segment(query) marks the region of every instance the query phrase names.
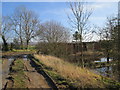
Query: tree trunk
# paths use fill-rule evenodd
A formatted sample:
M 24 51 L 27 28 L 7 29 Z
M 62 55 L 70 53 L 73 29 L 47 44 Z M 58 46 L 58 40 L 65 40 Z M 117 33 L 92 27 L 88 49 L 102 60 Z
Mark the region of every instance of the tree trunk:
M 28 39 L 26 42 L 27 47 L 26 45 L 26 49 L 28 49 L 29 41 Z
M 21 36 L 20 39 L 20 49 L 23 49 L 23 42 Z
M 110 68 L 111 67 L 107 66 L 107 70 L 106 71 L 107 77 L 111 77 L 110 76 L 109 70 Z
M 108 49 L 109 49 L 108 47 L 106 52 L 107 52 L 107 63 L 109 63 L 109 50 Z
M 11 43 L 10 46 L 10 50 L 13 51 L 13 43 Z
M 8 45 L 6 41 L 4 36 L 2 34 L 3 45 L 4 43 L 3 49 L 4 51 L 8 51 L 9 49 L 8 50 Z
M 83 42 L 81 40 L 81 54 L 82 66 L 84 69 L 84 64 L 83 53 Z
M 107 63 L 109 63 L 109 52 L 107 55 Z

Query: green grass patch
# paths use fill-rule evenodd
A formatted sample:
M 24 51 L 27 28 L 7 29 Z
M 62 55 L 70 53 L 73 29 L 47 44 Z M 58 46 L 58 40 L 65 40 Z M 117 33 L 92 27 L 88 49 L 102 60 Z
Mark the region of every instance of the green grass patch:
M 12 65 L 12 70 L 18 72 L 19 71 L 23 71 L 24 67 L 24 65 L 22 61 L 23 60 L 16 60 L 14 63 L 13 67 Z
M 0 60 L 0 64 L 4 63 L 3 62 L 1 58 Z
M 47 74 L 48 72 L 48 75 L 52 77 L 52 78 L 56 83 L 58 88 L 67 88 L 72 87 L 76 88 L 72 83 L 71 81 L 65 79 L 65 78 L 61 76 L 57 73 L 56 72 L 45 69 L 44 70 Z
M 11 77 L 15 78 L 14 79 L 14 84 L 13 88 L 26 88 L 25 81 L 25 77 L 23 72 L 21 71 L 18 72 L 20 73 L 17 73 Z
M 26 83 L 25 82 L 27 79 L 24 73 L 24 67 L 23 60 L 16 60 L 14 63 L 13 67 L 12 65 L 12 71 L 13 71 L 11 75 L 13 78 L 14 83 L 13 88 L 26 88 Z

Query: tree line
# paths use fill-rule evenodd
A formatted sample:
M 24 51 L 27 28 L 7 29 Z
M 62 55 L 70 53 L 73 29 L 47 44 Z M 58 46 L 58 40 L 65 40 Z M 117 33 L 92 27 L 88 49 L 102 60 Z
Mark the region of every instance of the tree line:
M 10 36 L 15 39 L 12 40 L 17 44 L 19 44 L 21 50 L 25 46 L 26 46 L 26 50 L 27 49 L 31 40 L 37 37 L 38 39 L 36 40 L 38 40 L 50 43 L 57 42 L 64 42 L 68 41 L 70 32 L 69 34 L 68 28 L 65 27 L 60 23 L 56 21 L 50 20 L 52 21 L 47 21 L 44 23 L 40 23 L 39 16 L 34 12 L 30 10 L 23 6 L 24 7 L 19 6 L 21 7 L 17 7 L 14 12 L 11 16 L 3 16 L 2 21 L 2 28 L 1 33 L 3 44 L 3 50 L 7 51 L 9 50 L 7 41 Z M 12 32 L 12 35 L 9 35 L 10 32 Z

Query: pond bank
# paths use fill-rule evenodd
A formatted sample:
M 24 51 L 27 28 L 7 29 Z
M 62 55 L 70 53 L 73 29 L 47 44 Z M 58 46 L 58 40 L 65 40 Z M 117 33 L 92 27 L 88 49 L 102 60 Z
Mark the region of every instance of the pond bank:
M 99 60 L 88 63 L 86 63 L 86 67 L 92 69 L 93 70 L 98 74 L 111 78 L 117 81 L 120 81 L 120 68 L 118 64 L 118 61 L 114 60 L 111 58 L 109 59 L 109 63 L 107 63 L 107 58 L 103 57 L 105 58 L 100 58 Z

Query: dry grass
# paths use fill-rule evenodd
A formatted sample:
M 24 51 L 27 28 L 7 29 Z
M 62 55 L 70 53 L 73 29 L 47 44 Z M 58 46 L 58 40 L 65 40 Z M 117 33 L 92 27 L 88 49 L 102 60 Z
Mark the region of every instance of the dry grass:
M 94 74 L 96 73 L 91 72 L 87 69 L 85 68 L 81 68 L 79 67 L 64 61 L 64 60 L 51 56 L 37 55 L 35 55 L 34 54 L 35 58 L 39 59 L 42 63 L 49 67 L 51 67 L 54 71 L 58 73 L 63 77 L 77 83 L 77 86 L 80 87 L 89 87 L 91 88 L 104 87 L 103 83 L 101 81 L 101 76 Z

